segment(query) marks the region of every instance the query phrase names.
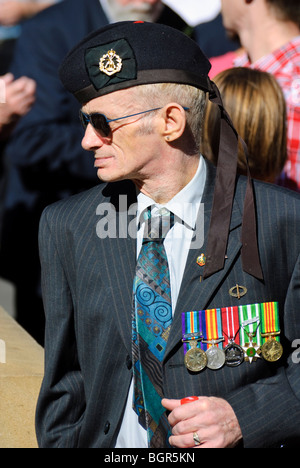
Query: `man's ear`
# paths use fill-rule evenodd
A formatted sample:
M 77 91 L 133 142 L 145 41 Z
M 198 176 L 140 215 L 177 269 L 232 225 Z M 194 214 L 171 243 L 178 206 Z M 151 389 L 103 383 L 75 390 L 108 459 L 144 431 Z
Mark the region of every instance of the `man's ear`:
M 166 141 L 171 142 L 179 139 L 183 135 L 186 125 L 186 114 L 184 109 L 179 104 L 175 103 L 169 103 L 164 107 L 162 111 L 161 128 L 161 133 L 163 137 Z

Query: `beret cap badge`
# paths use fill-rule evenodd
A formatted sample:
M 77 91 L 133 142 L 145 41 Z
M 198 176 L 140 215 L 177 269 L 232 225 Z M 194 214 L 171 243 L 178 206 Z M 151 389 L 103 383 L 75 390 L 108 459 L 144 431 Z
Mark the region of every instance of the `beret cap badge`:
M 118 54 L 112 49 L 102 56 L 99 63 L 99 70 L 109 76 L 111 76 L 121 71 L 122 67 L 122 60 Z
M 95 90 L 103 90 L 108 87 L 113 86 L 120 90 L 121 84 L 136 79 L 137 73 L 137 66 L 134 52 L 126 39 L 122 38 L 105 44 L 96 45 L 95 47 L 88 48 L 85 52 L 85 63 L 89 78 Z M 113 91 L 111 87 L 109 91 Z

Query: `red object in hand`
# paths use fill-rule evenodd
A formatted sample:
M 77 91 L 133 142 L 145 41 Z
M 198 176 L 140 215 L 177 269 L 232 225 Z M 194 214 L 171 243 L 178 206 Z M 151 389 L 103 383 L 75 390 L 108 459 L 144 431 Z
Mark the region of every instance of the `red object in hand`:
M 181 399 L 181 405 L 194 401 L 198 400 L 198 397 L 196 396 L 192 396 L 188 397 Z

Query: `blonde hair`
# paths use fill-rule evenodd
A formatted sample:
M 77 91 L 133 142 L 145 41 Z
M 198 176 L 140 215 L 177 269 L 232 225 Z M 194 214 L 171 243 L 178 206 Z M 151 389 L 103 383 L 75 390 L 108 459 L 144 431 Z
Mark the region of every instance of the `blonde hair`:
M 149 106 L 154 108 L 159 107 L 163 107 L 171 102 L 175 102 L 184 107 L 188 107 L 190 109 L 186 112 L 187 122 L 187 127 L 191 136 L 190 146 L 193 148 L 191 152 L 200 152 L 200 147 L 201 135 L 206 104 L 206 93 L 203 91 L 192 86 L 172 83 L 156 83 L 154 84 L 137 86 L 135 89 L 138 94 L 138 98 L 143 108 Z M 148 117 L 148 120 L 151 119 L 151 112 Z
M 286 105 L 282 90 L 274 77 L 268 73 L 247 68 L 232 68 L 218 74 L 214 79 L 220 91 L 224 106 L 230 116 L 237 131 L 247 144 L 249 155 L 249 165 L 252 176 L 273 183 L 282 170 L 287 159 L 287 142 Z M 209 103 L 205 117 L 203 134 L 202 151 L 206 157 L 216 164 L 217 160 L 219 135 L 218 122 L 218 110 L 216 106 Z M 239 145 L 238 160 L 238 172 L 246 174 L 246 159 L 241 145 Z

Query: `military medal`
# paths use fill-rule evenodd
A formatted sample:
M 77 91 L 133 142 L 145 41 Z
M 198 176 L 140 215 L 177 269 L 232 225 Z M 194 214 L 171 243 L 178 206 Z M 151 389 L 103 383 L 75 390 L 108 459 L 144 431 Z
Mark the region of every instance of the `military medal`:
M 217 370 L 221 368 L 225 363 L 225 354 L 222 348 L 215 346 L 220 343 L 224 338 L 219 339 L 221 340 L 217 340 L 203 341 L 203 343 L 209 344 L 212 346 L 211 347 L 207 349 L 206 353 L 207 357 L 207 367 L 212 370 Z
M 244 351 L 241 346 L 237 345 L 232 339 L 232 341 L 230 340 L 228 344 L 225 348 L 224 351 L 225 353 L 226 365 L 230 367 L 236 367 L 243 363 L 244 359 Z
M 243 346 L 244 354 L 244 361 L 252 363 L 253 360 L 255 362 L 259 357 L 260 359 L 261 350 L 260 346 L 255 342 L 253 340 L 256 335 L 256 333 L 254 334 L 245 332 L 247 333 L 250 340 L 250 341 Z
M 241 327 L 240 338 L 241 336 L 241 346 L 244 351 L 244 361 L 251 363 L 261 357 L 261 338 L 258 329 L 260 325 L 260 304 L 250 304 L 252 305 L 239 306 L 239 316 Z
M 239 332 L 240 328 L 239 319 L 238 306 L 221 308 L 222 320 L 223 334 L 225 338 L 224 341 L 225 362 L 227 366 L 232 367 L 236 367 L 243 363 L 244 359 L 244 351 L 240 345 L 239 338 Z
M 283 348 L 280 342 L 276 341 L 275 337 L 272 334 L 272 336 L 268 338 L 266 342 L 263 345 L 261 349 L 262 354 L 263 358 L 269 362 L 275 362 L 279 360 L 282 356 L 283 354 Z M 262 335 L 263 338 L 266 335 Z
M 260 316 L 261 322 L 261 335 L 263 343 L 262 345 L 261 352 L 264 359 L 269 362 L 275 362 L 279 360 L 282 356 L 283 352 L 283 348 L 279 340 L 280 330 L 279 320 L 278 303 L 276 302 L 270 302 L 261 304 L 261 312 Z
M 197 342 L 196 340 L 192 340 L 188 342 L 190 343 L 191 349 L 185 354 L 184 361 L 185 365 L 187 369 L 193 372 L 199 372 L 205 368 L 207 364 L 208 360 L 206 354 L 202 349 L 197 347 Z
M 221 368 L 225 363 L 225 354 L 222 348 L 222 343 L 224 340 L 222 333 L 222 326 L 221 309 L 212 309 L 208 310 L 202 311 L 203 328 L 203 344 L 204 350 L 206 345 L 207 367 L 212 370 L 217 370 Z
M 184 363 L 187 369 L 193 372 L 199 372 L 203 370 L 206 366 L 207 362 L 207 357 L 205 351 L 201 348 L 201 344 L 203 337 L 202 331 L 202 327 L 201 312 L 197 311 L 190 311 L 192 312 L 182 313 L 182 340 L 184 348 Z

